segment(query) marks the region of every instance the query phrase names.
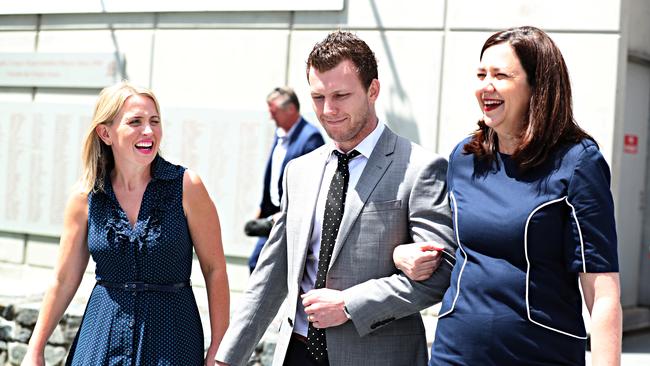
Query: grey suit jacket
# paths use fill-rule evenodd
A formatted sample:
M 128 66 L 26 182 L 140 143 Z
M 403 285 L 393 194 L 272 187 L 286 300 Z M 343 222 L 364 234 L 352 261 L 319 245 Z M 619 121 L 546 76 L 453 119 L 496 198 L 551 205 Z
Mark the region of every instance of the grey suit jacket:
M 352 320 L 326 331 L 329 360 L 331 365 L 392 365 L 426 365 L 428 357 L 423 323 L 419 311 L 441 300 L 448 286 L 456 244 L 454 240 L 446 187 L 447 162 L 386 128 L 378 141 L 356 186 L 349 189 L 344 214 L 330 264 L 326 282 L 326 288 L 342 290 Z M 281 219 L 277 221 L 261 254 L 259 261 L 217 354 L 217 359 L 233 365 L 245 365 L 255 346 L 274 317 L 283 301 L 287 299 L 281 317 L 282 321 L 273 365 L 282 365 L 292 331 L 318 194 L 329 150 L 324 146 L 289 163 L 285 169 Z M 418 282 L 410 280 L 396 269 L 392 260 L 393 249 L 400 244 L 420 241 L 435 241 L 445 246 L 445 259 L 429 280 Z

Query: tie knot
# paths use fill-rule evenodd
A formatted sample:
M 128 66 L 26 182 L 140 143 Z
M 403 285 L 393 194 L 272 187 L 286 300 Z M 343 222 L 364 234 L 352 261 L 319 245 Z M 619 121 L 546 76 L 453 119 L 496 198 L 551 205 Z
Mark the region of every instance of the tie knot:
M 349 161 L 355 157 L 360 155 L 361 154 L 357 150 L 353 150 L 346 154 L 342 153 L 337 150 L 332 151 L 334 152 L 334 153 L 337 157 L 339 161 L 340 162 L 344 163 L 348 163 Z

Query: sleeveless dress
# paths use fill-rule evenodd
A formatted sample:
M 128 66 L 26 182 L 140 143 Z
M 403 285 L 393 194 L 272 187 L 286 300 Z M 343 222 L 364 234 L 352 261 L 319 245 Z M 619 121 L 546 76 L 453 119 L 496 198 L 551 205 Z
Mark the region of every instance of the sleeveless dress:
M 182 204 L 184 167 L 173 165 L 157 155 L 152 165 L 152 178 L 145 191 L 136 225 L 132 227 L 116 198 L 109 177 L 105 181 L 105 191 L 88 194 L 88 247 L 96 266 L 96 278 L 98 282 L 91 293 L 79 331 L 69 353 L 66 365 L 125 365 L 203 365 L 203 334 L 199 312 L 191 287 L 185 286 L 173 291 L 133 291 L 101 285 L 102 281 L 114 284 L 124 284 L 128 282 L 140 282 L 165 286 L 189 282 L 192 266 L 193 246 Z
M 609 167 L 592 140 L 586 140 L 560 148 L 541 165 L 522 174 L 510 156 L 499 153 L 493 166 L 476 161 L 473 154 L 463 154 L 465 139 L 451 154 L 448 172 L 448 186 L 455 230 L 459 247 L 450 285 L 443 298 L 429 365 L 479 365 L 483 366 L 536 365 L 584 365 L 587 333 L 584 328 L 578 277 L 581 272 L 618 272 L 617 248 L 613 202 L 609 187 L 610 181 Z

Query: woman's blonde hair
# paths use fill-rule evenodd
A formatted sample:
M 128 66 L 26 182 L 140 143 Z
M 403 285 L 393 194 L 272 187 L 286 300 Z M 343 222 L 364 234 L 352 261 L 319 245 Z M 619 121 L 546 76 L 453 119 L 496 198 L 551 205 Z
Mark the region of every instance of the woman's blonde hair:
M 78 183 L 81 190 L 86 193 L 98 191 L 104 191 L 104 181 L 107 174 L 111 171 L 115 164 L 111 147 L 105 144 L 96 132 L 96 127 L 102 124 L 111 126 L 126 100 L 131 96 L 136 95 L 140 95 L 148 97 L 152 99 L 156 107 L 158 113 L 160 116 L 160 108 L 157 99 L 151 90 L 133 85 L 127 81 L 123 81 L 105 88 L 100 93 L 95 108 L 91 124 L 84 138 L 82 154 L 82 174 Z

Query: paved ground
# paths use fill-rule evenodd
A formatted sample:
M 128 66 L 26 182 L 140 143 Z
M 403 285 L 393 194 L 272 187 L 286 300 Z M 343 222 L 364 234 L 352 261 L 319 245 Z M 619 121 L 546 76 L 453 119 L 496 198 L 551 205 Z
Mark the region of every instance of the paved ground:
M 19 302 L 36 308 L 40 307 L 40 298 L 47 287 L 52 275 L 52 270 L 48 268 L 29 267 L 4 263 L 0 262 L 0 302 L 7 303 L 14 303 Z M 622 366 L 633 366 L 650 365 L 650 329 L 624 335 L 622 362 Z M 94 275 L 89 271 L 85 276 L 81 286 L 69 309 L 71 313 L 82 315 L 87 298 L 94 284 Z M 208 334 L 207 301 L 202 279 L 198 278 L 193 278 L 195 294 L 203 319 L 205 333 Z M 434 334 L 436 322 L 435 317 L 427 316 L 425 320 L 429 342 Z M 233 293 L 231 308 L 235 308 L 238 300 L 238 293 Z M 429 309 L 428 313 L 435 313 L 435 309 Z M 590 360 L 589 352 L 586 359 Z M 273 334 L 267 335 L 272 338 Z

